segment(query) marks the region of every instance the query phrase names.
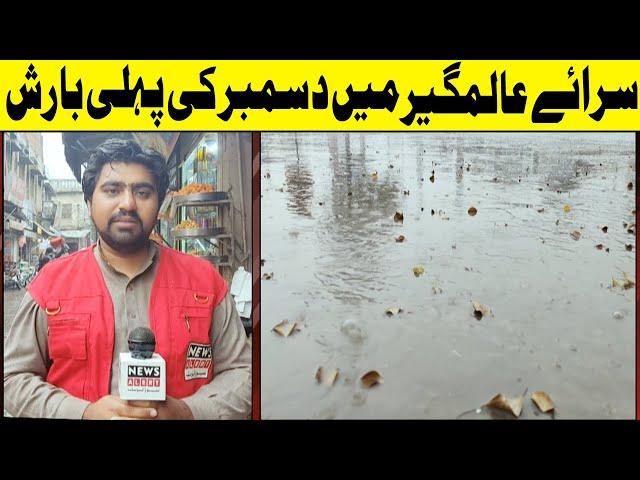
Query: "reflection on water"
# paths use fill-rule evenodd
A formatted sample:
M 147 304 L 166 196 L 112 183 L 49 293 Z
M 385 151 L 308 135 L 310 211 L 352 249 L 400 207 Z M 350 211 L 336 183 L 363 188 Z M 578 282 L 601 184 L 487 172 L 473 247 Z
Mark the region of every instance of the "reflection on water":
M 633 417 L 635 396 L 634 290 L 610 289 L 611 279 L 626 272 L 635 278 L 635 249 L 629 253 L 625 246 L 636 241 L 622 225 L 634 221 L 635 192 L 626 188 L 635 177 L 633 134 L 262 134 L 262 254 L 265 271 L 274 272 L 274 280 L 262 280 L 262 418 L 450 418 L 482 404 L 498 392 L 513 396 L 526 389 L 547 391 L 558 405 L 558 418 Z M 341 369 L 339 379 L 332 388 L 315 384 L 314 375 L 318 366 Z M 384 376 L 384 384 L 365 391 L 358 382 L 359 375 L 374 368 Z M 286 339 L 269 330 L 283 319 L 297 322 L 299 330 Z M 478 322 L 472 315 L 471 300 L 489 304 L 493 315 Z M 542 419 L 526 399 L 523 417 Z M 384 312 L 390 306 L 401 306 L 404 312 L 389 318 Z M 421 264 L 427 273 L 415 278 L 411 268 Z M 355 327 L 364 335 L 356 341 L 346 333 Z M 396 211 L 405 214 L 403 223 L 393 221 Z M 569 235 L 574 229 L 582 233 L 578 242 Z M 473 218 L 466 213 L 472 205 L 479 211 Z M 394 241 L 400 235 L 407 237 L 403 243 Z M 610 252 L 594 247 L 601 242 Z M 492 418 L 484 411 L 476 417 Z

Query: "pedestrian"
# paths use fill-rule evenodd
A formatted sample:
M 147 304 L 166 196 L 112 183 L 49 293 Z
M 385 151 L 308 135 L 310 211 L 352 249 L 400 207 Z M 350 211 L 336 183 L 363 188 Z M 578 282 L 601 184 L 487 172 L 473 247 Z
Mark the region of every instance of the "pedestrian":
M 39 260 L 38 269 L 38 273 L 51 259 L 55 258 L 53 256 L 53 248 L 49 247 L 48 246 L 46 250 L 45 251 L 41 256 Z
M 128 140 L 111 139 L 96 148 L 89 157 L 82 179 L 83 194 L 98 236 L 97 243 L 68 256 L 47 263 L 29 286 L 6 340 L 4 364 L 4 406 L 12 416 L 89 419 L 131 418 L 142 419 L 196 419 L 247 418 L 250 412 L 251 382 L 250 347 L 227 284 L 211 263 L 148 241 L 169 184 L 166 161 L 160 154 Z M 125 401 L 119 398 L 119 353 L 127 351 L 128 333 L 138 327 L 150 327 L 156 335 L 156 350 L 166 361 L 166 401 L 150 402 Z M 209 356 L 196 362 L 189 358 L 195 347 Z

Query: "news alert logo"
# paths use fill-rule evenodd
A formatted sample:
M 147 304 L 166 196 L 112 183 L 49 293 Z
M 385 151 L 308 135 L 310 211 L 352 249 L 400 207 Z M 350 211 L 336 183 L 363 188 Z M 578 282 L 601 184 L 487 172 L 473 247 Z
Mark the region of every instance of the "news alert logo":
M 211 345 L 203 344 L 190 343 L 188 348 L 185 369 L 185 380 L 191 380 L 201 378 L 208 378 L 212 363 L 212 349 Z
M 127 381 L 127 387 L 160 387 L 160 366 L 151 366 L 129 365 L 127 371 L 128 376 Z

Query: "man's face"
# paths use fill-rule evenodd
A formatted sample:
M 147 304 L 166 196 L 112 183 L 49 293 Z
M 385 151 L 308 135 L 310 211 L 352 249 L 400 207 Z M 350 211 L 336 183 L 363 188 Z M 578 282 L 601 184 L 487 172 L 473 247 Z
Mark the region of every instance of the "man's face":
M 143 165 L 136 163 L 113 162 L 105 164 L 100 172 L 92 198 L 88 203 L 91 217 L 102 240 L 115 250 L 121 253 L 130 253 L 138 251 L 145 246 L 157 219 L 158 207 L 158 194 L 156 190 L 153 177 L 149 170 Z

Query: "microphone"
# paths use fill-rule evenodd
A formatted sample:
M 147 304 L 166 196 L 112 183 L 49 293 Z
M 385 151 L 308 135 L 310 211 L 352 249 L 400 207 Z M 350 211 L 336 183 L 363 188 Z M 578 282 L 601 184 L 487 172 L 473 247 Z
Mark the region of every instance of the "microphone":
M 120 379 L 119 388 L 120 398 L 126 400 L 157 400 L 162 401 L 166 400 L 166 362 L 159 354 L 155 353 L 155 334 L 147 327 L 138 327 L 129 334 L 128 340 L 129 352 L 120 352 Z

